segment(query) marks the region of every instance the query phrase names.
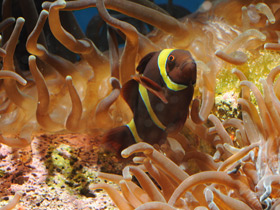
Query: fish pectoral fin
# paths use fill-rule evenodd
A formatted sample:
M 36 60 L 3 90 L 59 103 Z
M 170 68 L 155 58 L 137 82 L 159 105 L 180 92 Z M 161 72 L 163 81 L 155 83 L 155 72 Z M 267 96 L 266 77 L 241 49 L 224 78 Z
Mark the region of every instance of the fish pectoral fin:
M 168 102 L 165 96 L 164 91 L 162 87 L 152 80 L 144 76 L 137 74 L 135 75 L 133 75 L 132 78 L 147 89 L 149 91 L 160 99 L 163 103 L 167 104 Z

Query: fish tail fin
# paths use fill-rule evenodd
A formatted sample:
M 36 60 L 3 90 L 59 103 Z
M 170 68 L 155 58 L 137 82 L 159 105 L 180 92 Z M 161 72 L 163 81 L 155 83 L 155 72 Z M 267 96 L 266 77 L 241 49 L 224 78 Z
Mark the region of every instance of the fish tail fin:
M 115 151 L 119 154 L 120 154 L 122 150 L 131 145 L 135 143 L 136 143 L 132 134 L 129 128 L 125 125 L 109 130 L 107 133 L 105 133 L 102 140 L 102 144 L 105 148 L 106 149 Z

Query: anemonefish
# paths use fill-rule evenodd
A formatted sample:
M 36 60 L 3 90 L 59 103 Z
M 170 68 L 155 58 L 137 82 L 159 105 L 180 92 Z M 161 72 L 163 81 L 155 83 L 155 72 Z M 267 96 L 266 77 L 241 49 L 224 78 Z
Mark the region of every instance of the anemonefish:
M 120 151 L 128 146 L 137 142 L 145 141 L 151 144 L 160 144 L 164 143 L 169 133 L 176 133 L 181 130 L 187 118 L 191 101 L 193 96 L 197 73 L 196 64 L 189 51 L 177 49 L 166 49 L 156 52 L 151 52 L 141 59 L 136 69 L 138 74 L 134 75 L 131 80 L 124 84 L 121 91 L 122 96 L 128 104 L 134 115 L 133 119 L 126 125 L 109 130 L 103 138 L 105 144 Z

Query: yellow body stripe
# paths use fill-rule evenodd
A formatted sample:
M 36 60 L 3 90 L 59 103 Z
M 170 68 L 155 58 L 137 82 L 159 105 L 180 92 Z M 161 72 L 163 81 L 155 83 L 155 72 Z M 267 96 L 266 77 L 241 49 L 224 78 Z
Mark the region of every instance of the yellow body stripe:
M 137 143 L 142 141 L 138 134 L 135 124 L 134 119 L 132 119 L 126 126 L 129 128 L 134 138 Z
M 139 85 L 139 91 L 143 101 L 150 116 L 153 121 L 157 126 L 163 130 L 165 130 L 166 126 L 163 125 L 158 118 L 153 110 L 152 106 L 151 106 L 149 98 L 147 89 L 143 86 L 140 83 Z
M 160 71 L 160 73 L 164 81 L 168 88 L 174 91 L 179 91 L 184 89 L 188 87 L 188 86 L 180 84 L 173 82 L 167 74 L 166 67 L 167 60 L 169 55 L 174 49 L 165 49 L 161 51 L 158 57 L 158 67 Z
M 139 91 L 142 99 L 149 114 L 152 120 L 157 126 L 163 130 L 165 130 L 166 126 L 163 125 L 158 118 L 153 110 L 151 105 L 150 102 L 147 89 L 143 86 L 140 83 L 139 86 Z M 139 136 L 137 130 L 134 120 L 133 118 L 126 126 L 129 128 L 136 142 L 141 142 L 142 140 Z

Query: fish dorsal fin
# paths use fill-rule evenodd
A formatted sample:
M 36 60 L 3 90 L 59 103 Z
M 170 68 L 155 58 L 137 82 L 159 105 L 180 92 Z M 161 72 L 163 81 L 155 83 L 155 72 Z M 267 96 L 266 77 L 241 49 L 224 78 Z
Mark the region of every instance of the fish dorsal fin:
M 122 86 L 121 93 L 122 96 L 129 106 L 132 111 L 133 113 L 135 108 L 138 100 L 137 99 L 139 95 L 138 88 L 138 82 L 133 79 L 132 79 L 128 81 Z
M 142 58 L 139 63 L 136 69 L 139 74 L 143 74 L 144 70 L 145 70 L 146 66 L 149 62 L 152 57 L 156 54 L 156 52 L 153 52 L 149 53 Z
M 160 86 L 155 82 L 147 77 L 138 74 L 131 77 L 135 80 L 149 91 L 157 97 L 164 103 L 167 104 L 168 102 L 164 94 L 164 91 L 162 87 Z

